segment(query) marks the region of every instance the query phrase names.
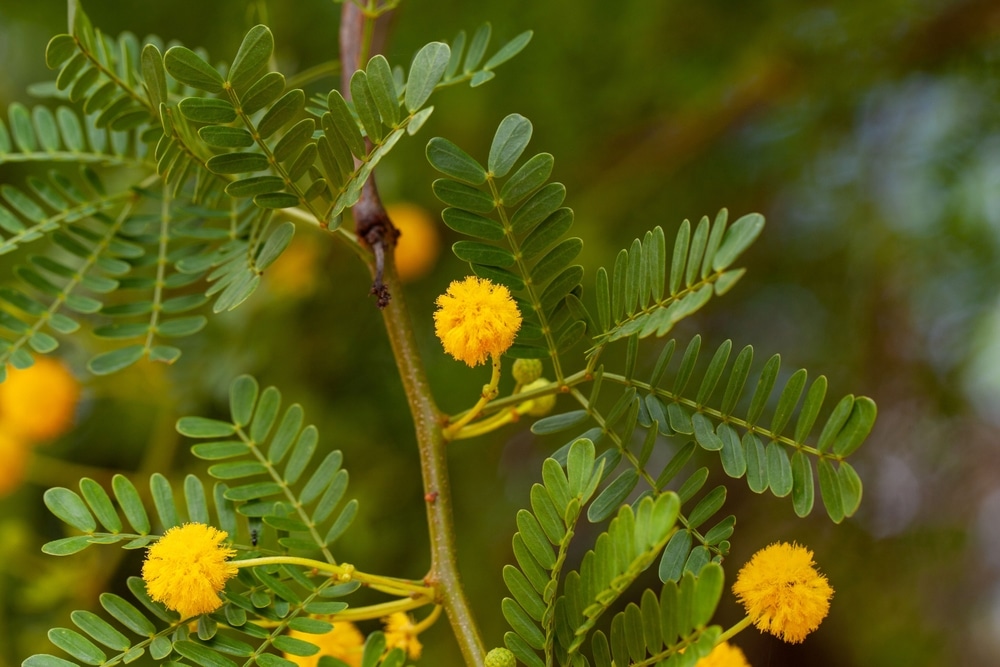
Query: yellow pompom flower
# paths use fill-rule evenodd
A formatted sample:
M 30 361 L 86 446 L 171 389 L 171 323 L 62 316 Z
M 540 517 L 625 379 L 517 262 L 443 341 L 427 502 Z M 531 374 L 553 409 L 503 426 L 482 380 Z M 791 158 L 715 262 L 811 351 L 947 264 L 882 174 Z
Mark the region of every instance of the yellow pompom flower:
M 433 267 L 440 253 L 441 242 L 437 224 L 428 212 L 419 206 L 408 203 L 397 203 L 386 206 L 386 212 L 393 225 L 399 230 L 400 235 L 397 240 L 394 254 L 397 273 L 401 281 L 406 282 L 418 279 L 428 274 Z
M 229 560 L 237 552 L 223 543 L 228 537 L 227 533 L 211 526 L 199 523 L 189 523 L 171 528 L 149 549 L 141 572 L 148 592 L 153 600 L 161 602 L 170 609 L 179 612 L 182 618 L 213 612 L 223 604 L 219 594 L 224 588 L 227 581 L 237 573 L 237 567 Z
M 812 551 L 796 544 L 774 543 L 756 553 L 740 571 L 732 590 L 746 609 L 749 617 L 758 629 L 768 632 L 790 643 L 801 643 L 808 634 L 816 629 L 828 613 L 833 590 L 826 578 L 818 572 L 814 566 Z
M 364 637 L 353 623 L 344 621 L 336 621 L 329 632 L 322 634 L 311 634 L 294 630 L 290 631 L 288 636 L 297 639 L 307 641 L 318 646 L 319 652 L 311 656 L 305 657 L 288 654 L 283 655 L 286 659 L 302 667 L 317 667 L 321 657 L 331 657 L 339 659 L 351 667 L 360 667 L 363 653 Z
M 722 642 L 714 647 L 711 653 L 697 662 L 695 667 L 750 667 L 744 654 L 741 649 L 726 642 Z
M 79 386 L 76 380 L 64 365 L 52 359 L 41 357 L 29 368 L 21 370 L 9 370 L 7 379 L 0 386 L 0 428 L 16 438 L 31 442 L 52 439 L 68 431 L 71 426 L 75 409 L 79 396 Z
M 29 446 L 12 435 L 0 430 L 0 497 L 7 495 L 18 487 L 22 481 L 27 463 Z
M 486 279 L 470 276 L 463 280 L 452 282 L 447 291 L 436 299 L 438 310 L 434 313 L 435 331 L 446 352 L 456 359 L 464 362 L 471 367 L 483 363 L 490 357 L 497 357 L 510 348 L 522 321 L 521 315 L 507 287 L 494 284 Z
M 387 651 L 396 648 L 402 648 L 411 660 L 418 660 L 422 652 L 422 645 L 419 640 L 415 625 L 408 614 L 401 612 L 396 612 L 387 617 L 382 619 L 385 626 L 385 635 Z

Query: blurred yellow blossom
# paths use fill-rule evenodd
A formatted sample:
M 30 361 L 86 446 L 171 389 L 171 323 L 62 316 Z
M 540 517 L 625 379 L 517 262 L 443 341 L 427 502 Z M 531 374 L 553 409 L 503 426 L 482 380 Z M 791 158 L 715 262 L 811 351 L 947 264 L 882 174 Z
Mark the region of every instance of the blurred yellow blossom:
M 10 434 L 0 430 L 0 497 L 7 495 L 19 486 L 24 476 L 30 446 Z
M 41 357 L 29 368 L 21 370 L 9 369 L 7 379 L 0 384 L 0 430 L 20 440 L 33 442 L 52 439 L 70 430 L 80 391 L 77 381 L 64 365 L 50 358 Z
M 300 297 L 307 296 L 314 291 L 317 283 L 317 264 L 321 240 L 314 234 L 297 234 L 278 259 L 264 271 L 264 275 L 270 289 L 279 296 Z
M 301 667 L 316 667 L 321 657 L 331 657 L 339 659 L 351 667 L 360 667 L 363 653 L 364 637 L 353 623 L 344 621 L 335 621 L 331 631 L 324 634 L 312 634 L 294 630 L 290 631 L 288 636 L 297 639 L 307 641 L 318 646 L 320 650 L 316 654 L 307 657 L 297 656 L 286 653 L 283 657 Z
M 750 667 L 744 654 L 741 649 L 726 642 L 722 642 L 714 647 L 711 653 L 697 662 L 695 667 Z
M 395 251 L 395 262 L 398 275 L 401 281 L 411 281 L 427 275 L 432 269 L 440 253 L 441 239 L 436 222 L 426 210 L 416 205 L 408 203 L 396 203 L 386 206 L 386 211 L 392 223 L 400 232 Z
M 386 646 L 388 650 L 399 648 L 403 649 L 411 660 L 418 660 L 422 652 L 422 645 L 418 638 L 416 627 L 409 615 L 402 612 L 396 612 L 387 617 L 382 619 L 385 627 Z
M 228 580 L 236 574 L 237 568 L 228 560 L 237 553 L 222 543 L 229 537 L 226 532 L 202 523 L 189 523 L 168 529 L 161 538 L 149 548 L 141 571 L 148 592 L 153 599 L 180 613 L 183 618 L 214 611 L 223 605 L 219 595 Z

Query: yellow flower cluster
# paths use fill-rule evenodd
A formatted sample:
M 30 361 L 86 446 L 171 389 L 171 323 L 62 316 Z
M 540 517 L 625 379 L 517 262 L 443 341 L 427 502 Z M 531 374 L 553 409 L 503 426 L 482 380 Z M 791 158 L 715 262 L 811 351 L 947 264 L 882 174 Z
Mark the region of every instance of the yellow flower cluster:
M 21 370 L 9 369 L 7 378 L 0 386 L 0 496 L 7 494 L 18 486 L 23 478 L 30 448 L 37 443 L 55 438 L 65 433 L 71 427 L 80 392 L 78 383 L 65 366 L 54 360 L 42 357 L 32 367 Z
M 365 637 L 352 622 L 332 620 L 333 627 L 329 632 L 318 635 L 293 630 L 288 633 L 290 637 L 310 642 L 318 647 L 319 651 L 312 656 L 304 657 L 285 653 L 283 657 L 301 667 L 317 667 L 321 657 L 337 658 L 351 667 L 360 667 L 364 649 Z M 387 652 L 397 647 L 403 649 L 411 660 L 418 660 L 422 652 L 422 645 L 417 637 L 419 630 L 408 614 L 398 611 L 383 619 Z
M 470 276 L 463 280 L 452 282 L 447 291 L 436 299 L 438 310 L 434 313 L 435 331 L 448 354 L 472 367 L 484 363 L 489 357 L 497 357 L 509 349 L 522 322 L 521 314 L 507 287 L 494 284 L 486 279 Z
M 202 523 L 188 523 L 168 529 L 161 538 L 149 548 L 142 570 L 142 576 L 152 599 L 179 613 L 184 618 L 215 611 L 223 604 L 218 594 L 224 589 L 227 581 L 237 573 L 237 568 L 230 560 L 237 552 L 223 543 L 229 535 L 225 532 Z
M 828 613 L 833 590 L 826 578 L 815 569 L 812 551 L 795 544 L 775 543 L 757 552 L 739 572 L 732 590 L 746 609 L 749 617 L 757 628 L 770 633 L 790 643 L 801 643 L 808 634 L 816 629 Z
M 402 648 L 411 660 L 418 660 L 422 652 L 422 645 L 418 638 L 418 630 L 412 619 L 408 614 L 401 612 L 396 612 L 387 617 L 382 619 L 385 626 L 385 634 L 387 651 L 396 648 Z
M 283 657 L 301 667 L 317 667 L 320 658 L 325 657 L 337 658 L 351 667 L 360 667 L 363 654 L 364 636 L 353 623 L 344 621 L 333 621 L 333 627 L 329 632 L 319 635 L 293 630 L 289 632 L 289 636 L 296 639 L 307 641 L 317 646 L 319 650 L 316 654 L 307 657 L 297 656 L 285 653 Z
M 742 650 L 726 642 L 722 642 L 714 647 L 711 653 L 697 662 L 695 667 L 750 667 Z

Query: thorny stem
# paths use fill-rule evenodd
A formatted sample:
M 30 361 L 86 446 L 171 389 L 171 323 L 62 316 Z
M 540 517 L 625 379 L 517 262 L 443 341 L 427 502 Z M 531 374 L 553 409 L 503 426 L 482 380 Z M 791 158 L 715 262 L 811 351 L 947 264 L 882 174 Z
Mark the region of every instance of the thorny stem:
M 395 244 L 395 231 L 379 200 L 374 180 L 370 179 L 365 185 L 358 204 L 353 210 L 357 228 L 366 232 L 363 236 L 373 248 L 382 247 L 382 262 L 376 250 L 368 263 L 374 280 L 373 287 L 381 302 L 384 296 L 383 318 L 413 418 L 420 457 L 431 551 L 431 565 L 425 581 L 436 588 L 439 604 L 444 608 L 466 664 L 475 667 L 482 663 L 485 650 L 458 572 L 451 495 L 442 425 L 443 417 L 434 402 L 395 270 L 392 250 Z M 342 71 L 342 93 L 349 94 L 349 79 L 357 68 L 366 18 L 361 8 L 351 3 L 344 3 L 341 17 L 340 40 Z M 379 33 L 377 25 L 371 51 L 378 52 Z M 381 237 L 368 236 L 372 230 L 381 230 Z M 394 297 L 390 307 L 388 300 L 390 293 Z

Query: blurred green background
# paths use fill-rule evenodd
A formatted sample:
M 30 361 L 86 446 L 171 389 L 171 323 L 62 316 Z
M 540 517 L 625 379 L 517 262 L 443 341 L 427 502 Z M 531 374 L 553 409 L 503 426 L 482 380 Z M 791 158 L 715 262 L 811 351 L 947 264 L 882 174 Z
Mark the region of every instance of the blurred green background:
M 531 45 L 484 87 L 448 89 L 434 98 L 435 112 L 418 137 L 402 142 L 378 173 L 384 200 L 415 202 L 437 213 L 422 147 L 439 134 L 483 158 L 499 120 L 515 111 L 533 120 L 531 151 L 551 151 L 585 242 L 586 283 L 636 236 L 659 223 L 671 239 L 678 223 L 728 207 L 732 218 L 757 210 L 769 219 L 763 235 L 742 261 L 750 272 L 726 298 L 713 301 L 675 333 L 682 343 L 699 331 L 711 350 L 725 339 L 755 346 L 758 361 L 780 351 L 786 366 L 830 377 L 830 395 L 867 394 L 880 405 L 876 430 L 854 460 L 867 489 L 859 514 L 837 528 L 818 507 L 807 520 L 796 520 L 789 501 L 752 495 L 741 481 L 732 483 L 726 509 L 738 518 L 728 573 L 772 540 L 798 541 L 811 547 L 836 591 L 830 617 L 803 645 L 789 646 L 750 630 L 735 638 L 753 665 L 1000 665 L 1000 242 L 1000 4 L 987 0 L 885 0 L 712 2 L 560 0 L 407 0 L 395 18 L 386 52 L 389 62 L 406 64 L 421 44 L 492 21 L 496 44 L 527 28 L 536 31 Z M 138 571 L 140 554 L 95 548 L 67 560 L 43 557 L 37 548 L 62 530 L 40 502 L 46 486 L 75 486 L 80 474 L 168 471 L 173 479 L 203 468 L 172 429 L 177 416 L 225 414 L 228 382 L 245 371 L 281 388 L 287 402 L 302 402 L 327 448 L 342 448 L 362 512 L 340 546 L 342 559 L 370 571 L 420 578 L 428 564 L 421 484 L 409 415 L 364 270 L 347 251 L 322 236 L 301 235 L 317 249 L 315 285 L 292 292 L 265 287 L 238 311 L 215 319 L 174 368 L 142 365 L 106 379 L 86 376 L 87 340 L 73 340 L 62 348 L 85 388 L 75 431 L 38 451 L 25 484 L 0 502 L 0 665 L 14 665 L 30 653 L 49 650 L 45 629 L 68 624 L 71 608 L 95 608 L 97 593 Z M 451 459 L 463 573 L 488 644 L 499 645 L 506 627 L 499 606 L 516 510 L 524 505 L 543 458 L 564 440 L 532 436 L 523 425 L 452 446 Z M 95 25 L 113 36 L 124 30 L 208 47 L 213 58 L 230 60 L 245 30 L 257 20 L 259 6 L 236 0 L 152 2 L 88 1 L 85 6 Z M 5 0 L 0 6 L 0 105 L 30 101 L 28 85 L 50 79 L 42 55 L 49 36 L 65 31 L 65 4 L 53 1 Z M 445 253 L 431 275 L 411 284 L 407 296 L 441 407 L 461 410 L 486 378 L 443 355 L 432 333 L 433 298 L 467 268 Z M 339 4 L 312 1 L 266 4 L 280 69 L 288 75 L 336 56 Z M 458 664 L 445 622 L 425 634 L 425 665 Z M 740 613 L 726 594 L 720 620 L 733 623 Z M 0 182 L 18 182 L 18 169 L 0 164 Z M 649 341 L 644 364 L 651 365 L 661 341 Z M 7 261 L 0 282 L 12 279 Z

